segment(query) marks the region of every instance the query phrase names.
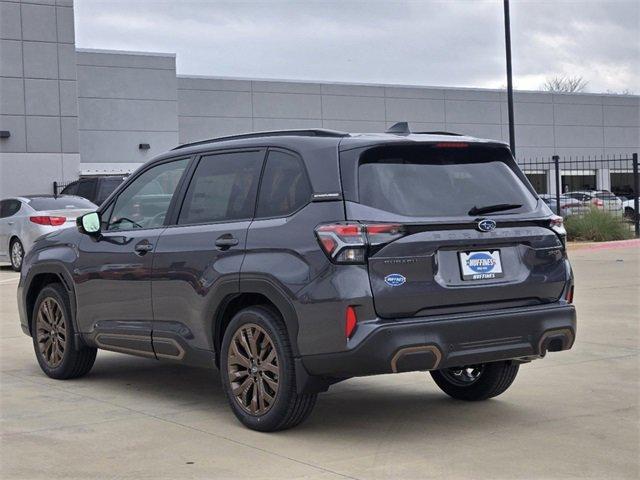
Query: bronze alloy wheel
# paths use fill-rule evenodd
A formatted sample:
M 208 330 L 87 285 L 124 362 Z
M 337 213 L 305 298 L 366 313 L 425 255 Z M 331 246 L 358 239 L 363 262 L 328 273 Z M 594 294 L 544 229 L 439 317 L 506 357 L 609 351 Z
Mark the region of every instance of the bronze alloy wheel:
M 278 355 L 274 344 L 268 333 L 259 325 L 251 323 L 242 325 L 235 333 L 230 344 L 228 354 L 228 372 L 232 394 L 238 404 L 249 414 L 258 416 L 263 415 L 269 411 L 275 402 L 279 389 L 280 371 Z
M 41 303 L 37 313 L 36 324 L 36 334 L 39 351 L 46 363 L 51 368 L 55 368 L 60 365 L 64 357 L 67 334 L 64 318 L 63 311 L 57 300 L 51 297 L 47 297 Z

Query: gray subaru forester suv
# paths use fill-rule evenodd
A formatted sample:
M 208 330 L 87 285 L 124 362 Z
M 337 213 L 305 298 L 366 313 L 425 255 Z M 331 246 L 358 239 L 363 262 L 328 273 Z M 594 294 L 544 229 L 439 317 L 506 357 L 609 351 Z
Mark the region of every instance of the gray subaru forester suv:
M 255 133 L 214 139 L 181 146 L 150 161 L 127 179 L 96 211 L 78 219 L 78 227 L 43 236 L 25 257 L 17 295 L 23 331 L 32 337 L 37 360 L 46 375 L 62 380 L 88 374 L 99 348 L 173 362 L 220 368 L 223 390 L 236 417 L 249 428 L 268 432 L 293 427 L 309 416 L 319 394 L 337 382 L 357 376 L 427 370 L 444 393 L 461 400 L 484 400 L 501 394 L 512 384 L 520 364 L 572 347 L 576 331 L 572 272 L 567 257 L 562 223 L 537 196 L 505 144 L 442 132 L 412 133 L 402 124 L 383 134 L 351 134 L 321 129 Z

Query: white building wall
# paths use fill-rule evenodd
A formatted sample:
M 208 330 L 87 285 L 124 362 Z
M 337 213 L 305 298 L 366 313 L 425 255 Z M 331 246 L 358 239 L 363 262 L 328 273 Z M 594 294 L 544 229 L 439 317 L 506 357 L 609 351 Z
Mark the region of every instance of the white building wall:
M 73 2 L 69 0 L 0 0 L 0 130 L 10 131 L 10 138 L 0 139 L 0 196 L 36 193 L 51 193 L 53 182 L 75 172 L 79 163 L 75 49 Z
M 508 142 L 508 118 L 505 92 L 496 90 L 314 83 L 184 76 L 178 76 L 179 141 L 183 143 L 229 134 L 273 129 L 322 127 L 348 131 L 381 132 L 397 121 L 409 121 L 413 131 L 445 130 Z M 514 98 L 517 156 L 521 160 L 537 157 L 594 156 L 627 154 L 640 151 L 640 97 L 593 94 L 555 94 L 544 92 L 516 92 Z
M 242 79 L 176 75 L 176 55 L 169 54 L 73 49 L 72 8 L 69 3 L 58 0 L 60 5 L 28 5 L 1 0 L 2 14 L 1 82 L 0 119 L 3 130 L 12 130 L 11 138 L 0 141 L 0 196 L 16 193 L 50 192 L 53 180 L 73 180 L 81 172 L 129 170 L 178 144 L 230 134 L 277 129 L 321 127 L 354 132 L 381 132 L 397 121 L 408 121 L 413 131 L 450 131 L 508 142 L 508 121 L 505 91 L 497 90 Z M 515 109 L 517 156 L 520 161 L 535 157 L 624 155 L 640 151 L 640 97 L 594 94 L 553 94 L 545 92 L 515 92 Z M 144 143 L 151 145 L 149 150 L 138 149 Z M 33 28 L 39 22 L 47 28 Z M 36 43 L 30 35 L 41 37 Z M 70 60 L 69 47 L 75 53 Z
M 79 141 L 83 172 L 105 172 L 116 171 L 120 168 L 131 169 L 121 164 L 143 163 L 154 156 L 176 146 L 178 141 L 177 98 L 177 86 L 174 54 L 123 53 L 89 50 L 77 50 L 79 121 Z M 142 144 L 148 144 L 150 148 L 145 150 L 138 147 Z

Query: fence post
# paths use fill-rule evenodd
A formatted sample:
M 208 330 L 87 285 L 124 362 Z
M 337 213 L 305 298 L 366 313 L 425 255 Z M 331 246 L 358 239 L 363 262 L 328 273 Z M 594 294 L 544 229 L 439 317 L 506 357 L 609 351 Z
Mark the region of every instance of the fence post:
M 635 235 L 636 237 L 640 237 L 640 213 L 639 209 L 640 185 L 640 179 L 638 163 L 638 154 L 634 153 L 632 157 L 633 161 L 634 188 L 634 213 Z
M 58 195 L 58 183 L 59 182 L 55 181 L 53 183 L 53 195 L 56 196 Z
M 561 188 L 560 168 L 559 165 L 559 156 L 553 154 L 552 159 L 554 163 L 555 173 L 555 195 L 556 203 L 557 215 L 561 216 L 560 200 Z

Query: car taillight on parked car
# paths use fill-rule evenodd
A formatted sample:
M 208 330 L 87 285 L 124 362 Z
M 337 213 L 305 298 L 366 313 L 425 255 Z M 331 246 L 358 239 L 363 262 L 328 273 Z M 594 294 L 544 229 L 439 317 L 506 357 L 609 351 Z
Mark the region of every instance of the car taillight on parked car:
M 370 248 L 384 245 L 405 235 L 403 225 L 387 223 L 365 224 L 346 222 L 320 225 L 314 230 L 323 250 L 334 263 L 349 264 L 359 264 L 364 263 Z
M 566 236 L 566 230 L 564 226 L 563 217 L 554 215 L 549 220 L 549 227 L 564 239 Z
M 29 218 L 31 222 L 41 225 L 52 226 L 58 226 L 63 225 L 66 221 L 66 217 L 56 216 L 31 216 Z
M 603 207 L 604 205 L 604 204 L 603 200 L 596 198 L 595 197 L 592 201 L 593 205 L 597 207 Z
M 573 208 L 577 208 L 581 207 L 581 204 L 579 203 L 567 203 L 569 204 L 561 205 L 561 209 L 565 210 L 566 209 Z

